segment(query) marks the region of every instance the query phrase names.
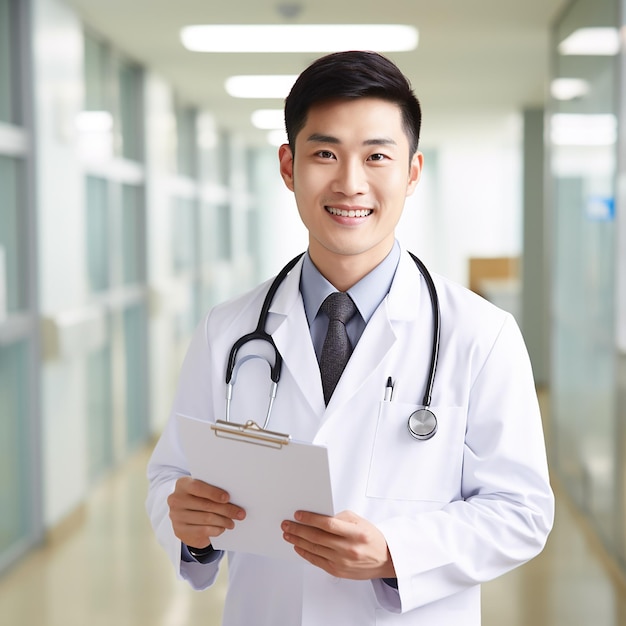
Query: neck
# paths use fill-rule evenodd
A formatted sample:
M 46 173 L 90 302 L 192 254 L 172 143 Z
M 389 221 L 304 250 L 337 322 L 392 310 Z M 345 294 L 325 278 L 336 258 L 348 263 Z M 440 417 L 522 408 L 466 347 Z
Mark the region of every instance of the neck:
M 325 249 L 322 254 L 316 253 L 312 246 L 309 247 L 309 253 L 312 261 L 321 274 L 339 291 L 346 292 L 382 262 L 392 249 L 393 241 L 391 246 L 383 248 L 379 251 L 371 250 L 366 254 L 345 255 L 332 253 Z

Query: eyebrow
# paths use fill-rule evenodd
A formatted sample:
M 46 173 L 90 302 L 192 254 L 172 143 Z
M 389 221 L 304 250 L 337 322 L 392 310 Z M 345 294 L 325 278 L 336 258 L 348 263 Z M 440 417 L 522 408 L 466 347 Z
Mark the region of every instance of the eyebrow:
M 318 133 L 314 133 L 307 138 L 307 142 L 318 143 L 341 144 L 341 141 L 336 137 Z M 363 141 L 363 145 L 368 146 L 373 146 L 396 145 L 396 141 L 390 138 L 382 137 L 380 138 L 374 138 Z

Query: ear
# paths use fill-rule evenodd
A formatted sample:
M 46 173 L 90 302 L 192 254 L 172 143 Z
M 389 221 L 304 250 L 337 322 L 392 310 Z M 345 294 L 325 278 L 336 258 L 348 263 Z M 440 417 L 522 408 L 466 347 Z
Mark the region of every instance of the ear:
M 423 165 L 423 154 L 418 151 L 413 157 L 410 165 L 409 176 L 408 180 L 406 196 L 410 196 L 414 191 L 420 179 Z
M 294 191 L 293 168 L 293 154 L 289 144 L 284 144 L 280 146 L 278 154 L 279 155 L 280 173 L 286 186 L 289 190 Z

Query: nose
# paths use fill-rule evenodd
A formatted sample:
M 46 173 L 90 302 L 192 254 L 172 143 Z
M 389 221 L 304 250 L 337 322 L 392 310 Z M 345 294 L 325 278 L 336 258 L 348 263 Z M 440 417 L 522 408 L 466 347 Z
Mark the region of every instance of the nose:
M 368 185 L 367 176 L 364 163 L 357 159 L 346 159 L 336 170 L 337 174 L 333 182 L 332 189 L 335 192 L 340 193 L 346 196 L 353 196 L 363 194 L 368 191 Z

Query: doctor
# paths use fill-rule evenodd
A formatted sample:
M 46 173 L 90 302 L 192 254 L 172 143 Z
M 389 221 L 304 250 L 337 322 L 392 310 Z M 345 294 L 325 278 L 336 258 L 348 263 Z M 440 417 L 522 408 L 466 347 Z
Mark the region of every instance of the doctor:
M 268 329 L 284 361 L 269 428 L 328 447 L 336 517 L 298 511 L 282 525 L 283 536 L 301 558 L 293 562 L 241 553 L 229 553 L 229 586 L 224 611 L 225 626 L 432 625 L 476 626 L 480 624 L 480 585 L 527 561 L 542 550 L 553 521 L 553 497 L 549 483 L 541 421 L 528 355 L 514 318 L 474 294 L 440 276 L 434 277 L 441 313 L 441 339 L 431 407 L 438 420 L 437 434 L 424 442 L 412 438 L 407 429 L 407 417 L 422 405 L 432 343 L 433 314 L 423 275 L 394 237 L 406 198 L 417 186 L 424 161 L 418 148 L 421 110 L 407 80 L 393 63 L 376 53 L 350 52 L 323 56 L 301 74 L 285 103 L 285 116 L 289 143 L 279 149 L 280 172 L 309 234 L 309 250 L 280 285 L 269 311 Z M 149 464 L 148 510 L 156 534 L 179 574 L 198 590 L 214 584 L 223 554 L 211 547 L 211 540 L 245 519 L 244 503 L 232 502 L 225 490 L 190 478 L 175 419 L 170 418 Z M 255 328 L 268 283 L 237 299 L 213 308 L 197 328 L 184 363 L 172 411 L 212 422 L 225 416 L 225 368 L 230 346 Z M 346 326 L 353 351 L 326 405 L 318 365 L 329 319 L 319 308 L 329 293 L 347 291 L 357 310 Z M 231 412 L 236 422 L 263 412 L 267 390 L 267 366 L 257 368 L 252 360 L 240 369 Z M 393 395 L 384 397 L 389 376 L 393 382 Z

